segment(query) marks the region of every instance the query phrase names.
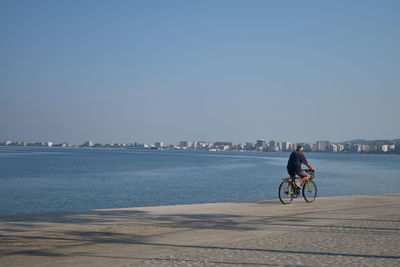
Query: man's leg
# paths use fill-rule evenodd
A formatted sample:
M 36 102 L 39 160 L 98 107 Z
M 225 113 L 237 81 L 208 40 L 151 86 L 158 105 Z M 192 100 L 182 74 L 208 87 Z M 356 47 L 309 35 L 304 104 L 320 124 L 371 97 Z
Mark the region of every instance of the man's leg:
M 288 173 L 290 178 L 294 179 L 296 176 L 296 172 L 292 170 L 289 170 L 288 168 Z
M 301 184 L 306 181 L 310 178 L 310 176 L 307 172 L 303 171 L 296 173 L 301 177 L 302 177 L 297 183 L 296 181 L 296 185 L 300 187 L 301 187 Z

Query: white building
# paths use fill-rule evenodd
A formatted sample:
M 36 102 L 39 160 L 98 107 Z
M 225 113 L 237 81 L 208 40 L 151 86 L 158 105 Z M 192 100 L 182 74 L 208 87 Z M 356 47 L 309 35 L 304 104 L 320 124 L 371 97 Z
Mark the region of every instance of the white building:
M 83 146 L 88 147 L 92 147 L 94 145 L 93 141 L 86 141 L 83 145 Z
M 155 142 L 154 146 L 160 148 L 164 147 L 164 143 L 162 142 Z
M 315 152 L 316 150 L 317 152 L 317 144 L 312 144 L 311 147 L 311 151 Z
M 340 152 L 338 150 L 338 145 L 334 144 L 331 144 L 331 151 L 334 153 Z
M 277 152 L 281 151 L 282 145 L 282 143 L 280 142 L 276 142 L 278 141 L 271 140 L 269 143 L 269 150 L 272 151 Z
M 179 143 L 179 147 L 183 148 L 184 149 L 191 148 L 193 144 L 191 141 L 180 141 Z
M 328 150 L 330 146 L 330 142 L 328 141 L 317 141 L 317 151 L 321 152 L 325 152 L 328 151 Z
M 338 152 L 343 152 L 344 150 L 344 145 L 340 144 L 337 144 L 338 150 Z
M 289 142 L 282 142 L 282 148 L 281 146 L 282 151 L 294 151 L 296 149 L 296 145 Z

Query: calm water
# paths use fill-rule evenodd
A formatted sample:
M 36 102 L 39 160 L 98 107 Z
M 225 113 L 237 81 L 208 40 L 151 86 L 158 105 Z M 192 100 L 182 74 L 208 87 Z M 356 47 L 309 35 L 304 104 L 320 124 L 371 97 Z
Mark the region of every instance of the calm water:
M 220 202 L 235 202 L 277 199 L 277 188 L 282 178 L 287 176 L 285 167 L 289 153 L 223 152 L 111 150 L 101 149 L 83 149 L 0 147 L 0 214 L 10 214 L 77 211 L 105 208 Z M 367 155 L 307 153 L 307 157 L 317 170 L 316 179 L 320 196 L 358 195 L 396 193 L 400 193 L 400 155 Z

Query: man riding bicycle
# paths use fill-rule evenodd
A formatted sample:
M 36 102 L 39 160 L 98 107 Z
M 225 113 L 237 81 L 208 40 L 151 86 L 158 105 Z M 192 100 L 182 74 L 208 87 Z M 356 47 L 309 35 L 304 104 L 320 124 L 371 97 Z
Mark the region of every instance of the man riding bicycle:
M 315 171 L 315 170 L 312 166 L 306 159 L 303 153 L 304 149 L 304 147 L 300 145 L 298 145 L 296 151 L 292 152 L 289 158 L 287 165 L 287 170 L 290 177 L 294 179 L 296 176 L 296 174 L 301 177 L 300 181 L 297 181 L 296 184 L 297 187 L 301 188 L 301 184 L 306 181 L 310 178 L 310 175 L 305 171 L 301 169 L 301 165 L 303 164 L 307 166 L 310 170 Z

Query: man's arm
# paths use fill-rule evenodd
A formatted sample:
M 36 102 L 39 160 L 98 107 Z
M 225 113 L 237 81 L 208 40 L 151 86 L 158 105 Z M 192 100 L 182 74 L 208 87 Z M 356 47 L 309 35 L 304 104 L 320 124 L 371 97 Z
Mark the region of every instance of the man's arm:
M 300 158 L 301 158 L 302 163 L 307 166 L 310 170 L 315 171 L 315 170 L 312 165 L 308 162 L 304 155 L 305 154 L 301 154 Z
M 307 162 L 307 164 L 305 164 L 310 170 L 315 171 L 315 170 L 311 164 Z

